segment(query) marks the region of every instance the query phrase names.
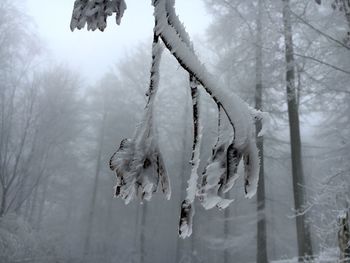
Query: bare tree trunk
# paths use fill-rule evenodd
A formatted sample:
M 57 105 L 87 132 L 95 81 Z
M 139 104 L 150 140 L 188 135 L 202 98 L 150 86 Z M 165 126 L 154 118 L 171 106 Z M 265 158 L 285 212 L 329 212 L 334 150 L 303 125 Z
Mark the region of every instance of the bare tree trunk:
M 140 248 L 140 237 L 139 239 L 140 231 L 140 222 L 139 224 L 140 212 L 139 206 L 137 203 L 136 208 L 135 222 L 134 237 L 134 249 L 135 256 L 134 254 L 135 260 L 131 261 L 134 263 L 135 262 L 140 262 L 140 254 L 139 256 Z
M 230 206 L 224 210 L 224 234 L 225 242 L 228 242 L 228 238 L 230 234 L 230 232 L 229 223 L 231 214 L 230 211 Z M 229 263 L 229 247 L 228 249 L 225 245 L 224 254 L 224 263 Z M 228 191 L 225 195 L 225 199 L 230 199 L 230 195 Z
M 180 178 L 180 203 L 185 199 L 186 193 L 186 181 L 184 177 L 185 176 L 186 166 L 186 162 L 185 157 L 186 159 L 184 152 L 183 152 L 182 157 L 182 164 Z M 181 262 L 182 259 L 184 254 L 184 241 L 179 238 L 181 237 L 177 237 L 176 246 L 176 259 L 175 263 L 177 263 Z M 185 136 L 184 136 L 182 141 L 183 143 L 182 148 L 183 150 L 185 149 L 186 141 Z M 184 134 L 186 134 L 187 128 L 184 129 Z
M 5 213 L 6 208 L 7 188 L 3 187 L 2 188 L 1 200 L 0 211 L 0 217 L 3 217 Z
M 290 14 L 290 0 L 283 0 L 283 13 L 284 31 L 285 45 L 286 67 L 286 87 L 288 110 L 290 132 L 291 152 L 292 165 L 293 185 L 294 200 L 296 213 L 300 212 L 304 208 L 305 202 L 304 184 L 305 186 L 302 162 L 302 153 L 300 133 L 299 112 L 295 84 L 295 65 L 293 43 L 292 28 Z M 302 262 L 305 256 L 312 256 L 313 253 L 312 248 L 311 236 L 309 228 L 307 224 L 305 215 L 302 213 L 296 216 L 296 222 L 297 236 L 299 260 Z
M 147 205 L 147 201 L 145 201 L 142 206 L 141 224 L 140 231 L 140 263 L 144 263 L 145 261 L 146 252 L 145 247 L 146 233 L 145 235 L 146 225 L 147 210 L 148 212 Z
M 68 248 L 66 253 L 67 255 L 67 262 L 73 262 L 71 261 L 72 259 L 74 254 L 71 244 L 75 241 L 72 241 L 73 236 L 76 235 L 73 230 L 74 229 L 75 219 L 73 215 L 73 209 L 76 202 L 75 201 L 75 197 L 74 195 L 75 191 L 75 187 L 78 183 L 75 178 L 75 176 L 71 176 L 70 183 L 71 181 L 71 183 L 67 190 L 68 190 L 68 197 L 69 195 L 66 211 L 65 221 L 67 225 L 66 224 L 65 231 L 66 231 L 65 238 L 66 242 L 70 242 L 68 244 Z
M 30 207 L 28 221 L 33 224 L 35 219 L 35 215 L 37 202 L 38 196 L 38 187 L 36 187 L 33 192 L 31 200 L 31 205 Z
M 256 259 L 257 263 L 268 263 L 266 236 L 266 226 L 265 203 L 265 191 L 264 168 L 264 146 L 263 137 L 257 137 L 257 146 L 259 151 L 260 159 L 260 165 L 259 182 L 257 192 L 257 257 Z M 262 0 L 258 0 L 258 10 L 256 22 L 256 80 L 255 101 L 255 105 L 256 109 L 261 110 L 263 109 L 263 90 L 262 69 L 263 69 L 262 50 Z M 261 120 L 256 122 L 256 134 L 261 130 L 262 126 Z
M 47 195 L 49 183 L 49 180 L 50 176 L 48 176 L 48 177 L 44 179 L 43 186 L 43 190 L 40 202 L 39 201 L 38 216 L 36 224 L 36 229 L 40 230 L 42 219 L 43 221 L 43 215 L 45 204 L 46 198 L 47 200 Z
M 27 220 L 29 220 L 29 215 L 30 207 L 31 197 L 27 198 L 29 199 L 26 199 L 24 206 L 24 212 L 23 217 Z
M 191 261 L 189 262 L 196 262 L 197 248 L 196 244 L 197 240 L 197 232 L 196 230 L 198 222 L 195 221 L 198 221 L 198 216 L 195 217 L 193 217 L 193 222 L 192 231 L 193 231 L 191 236 L 190 243 L 190 255 Z M 196 202 L 195 202 L 191 205 L 193 205 L 194 209 L 196 209 Z
M 184 109 L 182 121 L 185 123 L 183 130 L 181 152 L 182 150 L 181 159 L 181 168 L 179 176 L 180 180 L 180 203 L 185 199 L 186 195 L 186 182 L 185 177 L 186 173 L 188 170 L 188 163 L 186 160 L 186 153 L 185 155 L 186 150 L 188 129 L 187 124 L 189 107 L 189 103 L 187 102 L 185 106 L 185 111 Z M 181 262 L 182 258 L 184 254 L 184 243 L 178 236 L 176 244 L 176 261 L 174 262 L 178 263 Z M 188 90 L 187 89 L 186 96 L 186 98 L 188 94 Z
M 92 199 L 89 208 L 88 220 L 87 224 L 86 235 L 84 246 L 84 257 L 88 255 L 90 248 L 90 242 L 92 230 L 94 215 L 96 203 L 97 196 L 98 184 L 100 173 L 101 162 L 103 143 L 105 134 L 105 122 L 107 113 L 104 111 L 102 119 L 101 128 L 99 136 L 98 146 L 97 150 L 96 167 L 95 175 L 92 194 Z

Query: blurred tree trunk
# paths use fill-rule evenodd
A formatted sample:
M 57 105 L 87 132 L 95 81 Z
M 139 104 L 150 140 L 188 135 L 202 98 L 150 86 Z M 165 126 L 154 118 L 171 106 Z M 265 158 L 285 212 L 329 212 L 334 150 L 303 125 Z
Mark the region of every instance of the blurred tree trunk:
M 224 210 L 224 238 L 225 242 L 228 242 L 228 240 L 230 233 L 229 223 L 231 214 L 230 211 L 230 206 Z M 229 263 L 229 247 L 228 249 L 225 245 L 224 254 L 224 263 Z M 230 199 L 230 195 L 228 191 L 225 195 L 225 199 Z
M 140 260 L 140 237 L 139 239 L 140 233 L 140 222 L 139 222 L 140 217 L 140 213 L 139 204 L 136 204 L 135 219 L 134 237 L 134 241 L 133 239 L 134 245 L 134 257 L 137 259 L 132 261 L 133 262 L 140 262 L 141 258 Z
M 65 231 L 66 232 L 65 237 L 66 242 L 68 242 L 67 257 L 67 262 L 73 262 L 74 254 L 75 254 L 74 249 L 72 245 L 74 241 L 72 241 L 73 238 L 76 233 L 74 230 L 76 219 L 73 215 L 73 213 L 74 205 L 77 203 L 75 197 L 75 188 L 79 183 L 76 179 L 74 175 L 72 173 L 70 181 L 70 185 L 67 187 L 68 195 L 68 202 L 66 210 L 65 220 L 66 224 Z
M 193 220 L 192 230 L 192 234 L 190 238 L 190 255 L 191 261 L 189 262 L 197 262 L 197 248 L 196 244 L 197 240 L 197 236 L 196 234 L 197 232 L 196 227 L 197 229 L 198 220 L 198 214 L 197 215 L 197 216 L 194 216 L 192 220 Z M 196 211 L 198 212 L 198 210 L 196 206 L 196 202 L 195 201 L 192 205 L 194 206 Z
M 35 220 L 35 214 L 37 206 L 38 194 L 38 187 L 36 187 L 33 192 L 30 205 L 28 221 L 33 224 Z
M 146 242 L 145 243 L 146 237 L 146 232 L 145 234 L 146 228 L 146 220 L 148 208 L 147 205 L 147 201 L 144 201 L 144 202 L 142 205 L 141 221 L 140 232 L 140 263 L 144 263 L 145 261 L 146 252 L 145 248 Z
M 7 196 L 7 187 L 6 189 L 3 185 L 2 187 L 1 201 L 0 210 L 0 217 L 4 216 L 6 208 Z
M 257 192 L 257 257 L 256 259 L 257 263 L 268 263 L 266 237 L 266 226 L 265 203 L 265 195 L 264 160 L 264 146 L 263 137 L 257 137 L 257 146 L 259 151 L 260 159 L 260 165 L 259 182 Z M 262 51 L 262 0 L 258 0 L 258 7 L 256 23 L 256 80 L 255 101 L 255 105 L 256 109 L 261 110 L 263 109 L 263 92 L 263 87 L 262 72 L 263 68 Z M 256 121 L 256 134 L 258 134 L 262 127 L 261 121 Z
M 39 202 L 38 212 L 38 216 L 36 224 L 36 229 L 40 230 L 42 219 L 43 221 L 43 215 L 45 204 L 46 199 L 47 201 L 47 196 L 49 184 L 49 180 L 50 176 L 47 176 L 47 178 L 44 178 L 44 181 L 42 186 L 43 188 L 41 198 Z
M 189 102 L 187 102 L 184 109 L 182 121 L 186 124 L 184 124 L 182 139 L 181 152 L 181 168 L 179 176 L 180 182 L 180 203 L 185 199 L 186 195 L 186 184 L 185 175 L 187 174 L 188 168 L 188 163 L 186 160 L 186 152 L 188 129 L 187 125 L 188 121 L 188 112 L 190 107 Z M 175 263 L 181 262 L 184 255 L 184 241 L 177 237 L 176 248 L 176 259 Z M 187 89 L 186 92 L 186 98 L 189 94 L 188 90 Z
M 29 199 L 26 199 L 24 206 L 24 210 L 23 217 L 27 220 L 29 220 L 29 215 L 30 207 L 31 197 L 27 198 Z
M 290 15 L 290 0 L 283 0 L 283 14 L 284 32 L 285 46 L 286 68 L 286 87 L 288 110 L 290 133 L 292 167 L 293 187 L 294 199 L 296 214 L 296 223 L 298 247 L 299 261 L 303 261 L 303 256 L 312 256 L 313 253 L 312 248 L 311 236 L 309 228 L 307 224 L 305 214 L 299 212 L 303 210 L 305 203 L 305 197 L 304 186 L 305 186 L 302 162 L 302 154 L 300 132 L 299 113 L 295 82 L 295 66 L 293 42 L 293 34 Z
M 184 154 L 186 145 L 186 137 L 188 136 L 184 136 L 182 140 L 182 163 L 180 177 L 180 203 L 185 199 L 186 195 L 186 181 L 184 177 L 187 170 L 186 167 L 186 155 Z M 179 237 L 177 237 L 176 244 L 176 259 L 175 263 L 181 262 L 182 259 L 184 254 L 184 241 Z M 187 129 L 185 126 L 184 131 L 184 135 L 187 134 Z
M 97 153 L 96 164 L 96 168 L 93 187 L 92 196 L 91 202 L 89 208 L 89 212 L 87 222 L 86 236 L 84 246 L 84 257 L 89 254 L 90 246 L 90 242 L 93 224 L 97 195 L 98 185 L 100 173 L 101 161 L 103 144 L 105 133 L 105 125 L 107 114 L 106 110 L 104 110 L 102 118 L 102 120 L 99 137 L 98 140 Z

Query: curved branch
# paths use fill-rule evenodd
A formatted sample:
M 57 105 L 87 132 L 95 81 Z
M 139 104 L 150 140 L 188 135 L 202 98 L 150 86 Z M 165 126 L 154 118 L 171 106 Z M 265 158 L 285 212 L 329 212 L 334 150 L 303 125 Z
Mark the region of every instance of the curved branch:
M 337 39 L 325 33 L 308 22 L 300 16 L 290 9 L 290 13 L 293 15 L 304 24 L 315 31 L 316 32 L 328 39 L 336 43 L 340 46 L 349 50 L 350 50 L 350 47 L 345 44 Z
M 320 64 L 322 64 L 329 67 L 333 69 L 350 75 L 350 71 L 346 70 L 343 69 L 339 67 L 326 62 L 310 56 L 294 53 L 295 56 L 311 60 Z
M 133 139 L 123 139 L 117 152 L 113 154 L 110 160 L 110 169 L 116 173 L 117 181 L 115 188 L 115 196 L 123 198 L 127 204 L 133 199 L 138 196 L 142 199 L 150 200 L 153 193 L 160 189 L 166 196 L 169 200 L 171 194 L 170 185 L 162 155 L 159 149 L 157 141 L 154 138 L 155 130 L 153 122 L 153 107 L 155 98 L 159 83 L 159 71 L 160 61 L 163 49 L 160 42 L 157 34 L 154 30 L 154 35 L 152 49 L 152 60 L 149 89 L 147 93 L 148 99 L 143 118 L 141 123 L 137 128 Z
M 255 141 L 255 131 L 253 123 L 256 116 L 254 111 L 236 95 L 228 92 L 218 86 L 218 81 L 213 78 L 191 49 L 186 42 L 182 40 L 178 32 L 169 23 L 167 15 L 167 0 L 155 0 L 153 3 L 155 10 L 156 28 L 157 32 L 163 41 L 165 45 L 177 60 L 182 67 L 199 82 L 216 103 L 222 107 L 232 125 L 235 127 L 233 143 L 236 149 L 243 154 L 245 162 L 245 192 L 247 197 L 255 196 L 258 179 L 259 171 L 259 159 L 258 152 Z
M 199 83 L 193 74 L 189 73 L 189 83 L 191 91 L 193 118 L 193 140 L 191 160 L 190 162 L 192 167 L 190 177 L 188 181 L 187 193 L 186 197 L 181 206 L 181 213 L 179 225 L 179 233 L 180 237 L 185 238 L 192 234 L 192 225 L 193 217 L 195 212 L 193 204 L 196 194 L 198 190 L 197 187 L 199 175 L 198 174 L 198 169 L 200 161 L 201 134 L 200 116 L 199 105 L 199 93 L 198 89 Z M 166 9 L 168 21 L 168 26 L 173 28 L 176 32 L 181 40 L 185 43 L 188 49 L 195 53 L 190 38 L 183 25 L 176 14 L 174 4 L 175 6 L 175 0 L 168 0 L 166 3 Z
M 216 103 L 220 105 L 228 117 L 231 123 L 235 128 L 235 140 L 236 146 L 242 150 L 246 147 L 250 140 L 253 139 L 252 132 L 252 119 L 250 107 L 237 96 L 224 90 L 219 88 L 216 81 L 206 69 L 204 65 L 199 61 L 197 57 L 179 37 L 176 31 L 172 27 L 168 26 L 168 23 L 165 10 L 165 0 L 157 0 L 155 6 L 155 15 L 158 23 L 157 26 L 157 33 L 159 34 L 166 46 L 184 69 L 194 76 Z

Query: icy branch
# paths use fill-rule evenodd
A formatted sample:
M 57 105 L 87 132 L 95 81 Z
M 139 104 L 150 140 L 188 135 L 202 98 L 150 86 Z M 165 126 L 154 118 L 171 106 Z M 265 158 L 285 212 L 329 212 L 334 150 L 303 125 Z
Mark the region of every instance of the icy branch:
M 193 110 L 193 143 L 191 161 L 192 168 L 190 178 L 188 182 L 187 194 L 186 199 L 182 202 L 181 209 L 181 214 L 179 226 L 179 233 L 180 237 L 185 238 L 191 235 L 192 231 L 192 219 L 195 213 L 193 204 L 197 191 L 198 172 L 198 168 L 200 163 L 200 151 L 202 132 L 202 128 L 200 123 L 199 98 L 198 85 L 196 80 L 194 76 L 190 75 L 190 84 L 192 100 Z
M 133 139 L 124 139 L 121 143 L 120 147 L 117 152 L 113 155 L 110 161 L 110 166 L 111 170 L 115 171 L 117 179 L 117 184 L 115 187 L 115 193 L 116 197 L 121 197 L 127 204 L 133 199 L 138 196 L 141 200 L 145 199 L 149 201 L 153 193 L 160 189 L 166 196 L 170 200 L 170 185 L 163 159 L 158 147 L 155 129 L 153 123 L 153 107 L 155 96 L 157 92 L 159 83 L 159 66 L 163 48 L 158 40 L 158 36 L 155 34 L 153 42 L 152 53 L 152 62 L 149 89 L 147 93 L 149 98 L 145 110 L 145 114 L 142 122 L 137 128 Z
M 245 192 L 247 197 L 252 197 L 256 192 L 259 173 L 259 161 L 258 152 L 255 141 L 254 122 L 254 115 L 250 107 L 237 96 L 219 87 L 217 83 L 219 83 L 207 70 L 188 46 L 185 41 L 182 41 L 174 27 L 170 26 L 168 21 L 165 0 L 154 1 L 155 13 L 157 24 L 156 30 L 169 50 L 174 56 L 183 68 L 196 78 L 197 80 L 211 96 L 215 102 L 221 105 L 234 128 L 234 145 L 238 152 L 243 155 L 245 167 Z
M 153 123 L 153 105 L 159 82 L 159 66 L 162 50 L 158 38 L 161 38 L 167 48 L 180 64 L 189 74 L 190 85 L 193 104 L 193 149 L 191 161 L 192 169 L 188 185 L 186 199 L 182 202 L 179 234 L 184 238 L 192 233 L 193 202 L 197 194 L 205 208 L 217 207 L 226 208 L 232 200 L 226 200 L 221 196 L 231 188 L 238 177 L 237 168 L 242 159 L 244 160 L 245 176 L 245 191 L 246 197 L 251 198 L 256 192 L 259 173 L 259 157 L 255 139 L 255 120 L 261 120 L 266 123 L 263 113 L 254 110 L 233 93 L 223 88 L 219 81 L 210 74 L 195 54 L 190 38 L 175 12 L 175 0 L 153 0 L 155 22 L 150 83 L 147 94 L 148 98 L 144 116 L 132 139 L 124 139 L 121 143 L 119 149 L 112 157 L 110 161 L 110 168 L 116 173 L 117 183 L 115 190 L 115 195 L 124 199 L 127 203 L 137 196 L 141 199 L 149 200 L 154 192 L 160 189 L 170 198 L 170 186 L 163 159 L 158 146 L 155 129 Z M 201 131 L 198 102 L 198 88 L 201 85 L 226 115 L 233 129 L 233 136 L 225 142 L 217 142 L 202 177 L 201 185 L 197 186 L 200 149 Z M 83 29 L 87 23 L 88 30 L 105 30 L 107 18 L 115 13 L 118 25 L 126 7 L 124 0 L 76 0 L 71 21 L 71 29 Z M 264 124 L 259 135 L 264 133 L 266 129 Z
M 97 29 L 104 31 L 107 25 L 107 17 L 113 15 L 114 12 L 116 16 L 116 22 L 119 26 L 122 17 L 127 7 L 124 0 L 75 0 L 74 7 L 70 27 L 73 32 L 75 28 L 81 29 L 85 27 L 85 24 L 87 24 L 87 29 L 93 31 Z
M 198 194 L 200 201 L 205 209 L 210 209 L 216 206 L 220 209 L 225 209 L 233 200 L 223 198 L 224 193 L 228 192 L 233 186 L 235 182 L 239 177 L 238 171 L 238 165 L 241 160 L 242 156 L 234 147 L 233 143 L 230 144 L 220 141 L 221 131 L 221 108 L 219 105 L 218 110 L 218 140 L 213 148 L 212 155 L 209 159 L 206 167 L 203 173 L 201 185 Z

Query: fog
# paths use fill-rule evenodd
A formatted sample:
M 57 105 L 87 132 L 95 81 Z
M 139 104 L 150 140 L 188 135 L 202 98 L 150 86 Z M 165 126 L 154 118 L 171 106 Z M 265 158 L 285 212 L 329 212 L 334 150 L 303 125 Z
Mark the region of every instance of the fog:
M 347 1 L 273 0 L 162 0 L 152 1 L 128 0 L 65 0 L 55 1 L 33 0 L 20 1 L 0 0 L 0 263 L 28 262 L 33 263 L 189 263 L 243 263 L 350 262 L 350 179 L 350 114 L 350 5 Z M 118 26 L 115 21 L 122 13 L 121 22 Z
M 147 41 L 152 34 L 153 26 L 151 1 L 142 1 L 132 0 L 127 3 L 128 7 L 122 22 L 122 26 L 108 26 L 104 33 L 98 32 L 78 31 L 73 33 L 69 30 L 69 26 L 72 13 L 72 0 L 51 1 L 37 0 L 26 0 L 22 5 L 28 15 L 31 17 L 37 32 L 46 50 L 50 56 L 54 60 L 68 65 L 81 73 L 88 82 L 95 82 L 105 74 L 119 60 L 123 59 L 125 53 L 131 53 L 138 48 L 138 43 Z M 186 29 L 194 36 L 203 34 L 210 21 L 207 14 L 202 1 L 198 0 L 186 1 L 182 0 L 177 2 L 177 7 L 178 13 L 186 25 Z M 196 17 L 193 17 L 191 10 L 196 10 Z M 108 22 L 113 25 L 114 21 L 111 16 Z

